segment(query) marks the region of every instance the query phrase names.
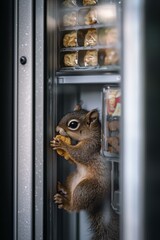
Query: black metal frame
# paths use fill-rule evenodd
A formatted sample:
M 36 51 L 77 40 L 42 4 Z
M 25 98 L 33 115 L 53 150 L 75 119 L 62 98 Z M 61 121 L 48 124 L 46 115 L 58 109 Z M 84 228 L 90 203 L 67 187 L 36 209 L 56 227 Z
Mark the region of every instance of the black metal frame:
M 14 55 L 13 51 L 14 47 L 14 26 L 13 22 L 14 16 L 14 1 L 10 0 L 3 3 L 3 7 L 0 8 L 0 27 L 3 34 L 1 34 L 1 45 L 0 43 L 1 61 L 0 74 L 1 78 L 0 83 L 0 110 L 1 114 L 0 121 L 0 185 L 1 193 L 0 216 L 1 216 L 0 221 L 0 238 L 8 240 L 12 239 L 13 233 L 13 108 L 14 86 L 14 80 L 13 76 L 14 72 Z

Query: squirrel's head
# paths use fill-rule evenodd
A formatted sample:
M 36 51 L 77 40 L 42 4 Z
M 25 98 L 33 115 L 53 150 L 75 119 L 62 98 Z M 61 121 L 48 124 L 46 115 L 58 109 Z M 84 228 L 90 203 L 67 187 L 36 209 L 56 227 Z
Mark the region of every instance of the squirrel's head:
M 88 111 L 84 109 L 82 109 L 80 105 L 76 105 L 76 106 L 73 112 L 70 112 L 63 117 L 60 121 L 57 127 L 56 126 L 56 131 L 61 135 L 68 136 L 75 140 L 80 141 L 85 139 L 94 138 L 100 138 L 101 132 L 101 127 L 99 119 L 99 114 L 97 109 L 94 109 L 90 111 Z

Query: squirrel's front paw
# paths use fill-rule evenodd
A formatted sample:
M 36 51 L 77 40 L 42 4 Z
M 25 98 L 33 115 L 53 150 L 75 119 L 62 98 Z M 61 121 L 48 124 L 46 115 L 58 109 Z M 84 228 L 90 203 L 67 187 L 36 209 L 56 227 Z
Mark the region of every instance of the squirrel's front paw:
M 61 139 L 55 138 L 54 137 L 53 141 L 50 142 L 51 147 L 55 150 L 60 149 L 64 149 L 65 148 L 65 144 Z

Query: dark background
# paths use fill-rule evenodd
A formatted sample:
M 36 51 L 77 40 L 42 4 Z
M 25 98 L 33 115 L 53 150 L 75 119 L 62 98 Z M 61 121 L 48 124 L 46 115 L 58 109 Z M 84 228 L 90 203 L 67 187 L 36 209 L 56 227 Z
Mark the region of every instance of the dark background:
M 13 14 L 14 6 L 14 0 L 8 0 L 6 1 L 1 1 L 0 8 L 0 70 L 0 239 L 6 240 L 13 239 L 13 184 L 13 88 L 14 84 L 13 65 L 13 49 L 14 44 L 13 39 L 13 34 L 14 18 Z
M 160 0 L 152 1 L 146 0 L 145 17 L 145 50 L 146 86 L 146 114 L 145 118 L 146 122 L 146 163 L 145 182 L 146 186 L 145 203 L 146 203 L 145 208 L 145 234 L 146 232 L 145 240 L 160 239 L 160 137 L 159 139 L 160 133 Z

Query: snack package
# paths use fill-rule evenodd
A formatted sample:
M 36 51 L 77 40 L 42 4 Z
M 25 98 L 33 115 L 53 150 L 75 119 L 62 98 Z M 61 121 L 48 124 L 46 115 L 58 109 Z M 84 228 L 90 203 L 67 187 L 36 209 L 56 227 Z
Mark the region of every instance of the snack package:
M 107 121 L 107 127 L 109 131 L 119 131 L 120 127 L 120 124 L 118 119 L 113 119 L 113 121 Z
M 107 109 L 107 115 L 114 116 L 120 116 L 121 114 L 121 97 L 120 90 L 118 89 L 108 89 L 107 94 L 106 104 L 107 106 L 106 105 Z
M 97 13 L 96 9 L 91 9 L 86 15 L 84 18 L 85 20 L 85 24 L 88 25 L 96 24 L 97 22 Z
M 120 126 L 121 106 L 121 95 L 120 88 L 115 86 L 114 87 L 110 86 L 107 86 L 103 91 L 103 112 L 104 110 L 103 117 L 103 151 L 105 156 L 114 156 L 119 154 L 120 148 L 120 139 L 119 135 L 120 131 Z
M 85 47 L 89 46 L 93 46 L 97 45 L 97 33 L 96 29 L 91 29 L 87 31 L 86 36 L 85 34 L 84 45 Z
M 86 53 L 84 57 L 84 66 L 96 66 L 98 63 L 98 52 L 95 50 L 89 50 L 87 51 L 86 52 Z
M 64 66 L 71 67 L 73 67 L 77 65 L 78 63 L 78 53 L 76 52 L 72 52 L 70 53 L 66 53 L 64 56 Z
M 83 0 L 83 4 L 84 6 L 95 5 L 97 4 L 98 0 Z
M 117 28 L 109 28 L 105 29 L 102 29 L 100 32 L 99 36 L 99 40 L 100 44 L 105 45 L 113 44 L 117 44 L 118 42 L 118 32 Z
M 76 31 L 72 31 L 72 32 L 65 34 L 63 38 L 63 46 L 66 47 L 76 47 L 77 45 L 77 32 Z
M 108 48 L 110 49 L 105 49 L 105 52 L 104 65 L 109 65 L 118 64 L 119 60 L 119 54 L 117 49 L 110 48 L 112 49 Z
M 108 137 L 107 141 L 108 141 L 109 146 L 108 147 L 108 151 L 112 153 L 117 153 L 118 155 L 120 147 L 119 142 L 119 137 L 115 137 L 117 136 L 113 137 Z
M 77 12 L 73 11 L 71 12 L 70 12 L 64 15 L 63 18 L 63 26 L 76 26 L 77 24 Z
M 63 6 L 68 7 L 76 7 L 77 5 L 76 0 L 66 0 L 63 2 Z
M 103 23 L 112 23 L 116 21 L 117 15 L 116 4 L 106 4 L 99 6 L 97 9 L 98 18 L 98 22 Z
M 70 145 L 71 143 L 71 139 L 68 137 L 60 135 L 56 135 L 55 139 L 56 137 L 56 139 L 60 139 L 64 142 L 65 142 Z M 63 157 L 67 160 L 71 159 L 70 158 L 69 154 L 64 151 L 60 149 L 57 149 L 57 154 L 58 154 Z

